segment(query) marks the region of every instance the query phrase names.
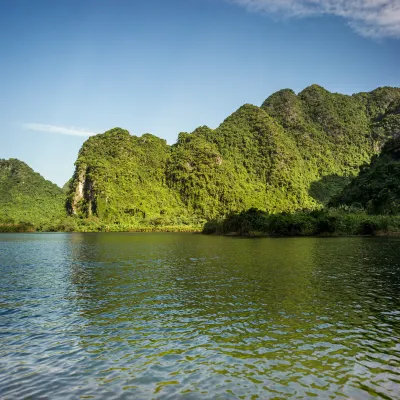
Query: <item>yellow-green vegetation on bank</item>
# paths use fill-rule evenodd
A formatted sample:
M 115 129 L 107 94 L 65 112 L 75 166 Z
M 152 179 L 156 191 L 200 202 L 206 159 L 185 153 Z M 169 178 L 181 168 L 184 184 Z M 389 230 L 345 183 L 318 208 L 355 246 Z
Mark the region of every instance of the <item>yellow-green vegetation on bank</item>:
M 80 223 L 73 222 L 66 220 L 56 227 L 55 231 L 68 232 L 181 232 L 196 233 L 202 231 L 202 226 L 180 225 L 165 225 L 161 226 L 145 225 L 115 224 L 95 222 L 88 220 L 84 220 Z
M 395 235 L 400 234 L 400 215 L 370 215 L 363 211 L 355 209 L 331 209 L 308 211 L 300 211 L 293 213 L 286 213 L 270 214 L 253 208 L 240 213 L 234 213 L 223 219 L 210 221 L 205 224 L 202 232 L 205 234 L 256 236 L 264 235 L 269 236 L 327 236 L 362 235 Z
M 203 224 L 191 225 L 156 225 L 115 223 L 105 223 L 95 217 L 84 219 L 73 217 L 64 217 L 64 218 L 36 225 L 29 223 L 10 224 L 0 223 L 0 232 L 10 233 L 25 232 L 185 232 L 198 233 L 202 231 Z
M 37 231 L 37 230 L 33 224 L 29 223 L 20 223 L 16 224 L 12 223 L 0 223 L 0 233 L 16 233 L 29 232 L 33 232 Z

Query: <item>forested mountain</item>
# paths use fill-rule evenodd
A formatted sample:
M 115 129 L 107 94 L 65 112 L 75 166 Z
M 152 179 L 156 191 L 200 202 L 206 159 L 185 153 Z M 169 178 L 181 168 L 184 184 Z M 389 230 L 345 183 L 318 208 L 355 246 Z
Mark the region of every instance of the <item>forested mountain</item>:
M 194 223 L 254 207 L 270 212 L 293 211 L 306 208 L 316 208 L 328 202 L 331 197 L 340 192 L 353 176 L 357 174 L 361 165 L 368 163 L 373 155 L 379 153 L 384 143 L 399 130 L 398 109 L 400 98 L 400 89 L 387 87 L 350 96 L 332 93 L 317 85 L 312 85 L 296 95 L 292 90 L 286 89 L 273 94 L 259 107 L 247 104 L 241 107 L 215 129 L 200 127 L 192 133 L 180 133 L 176 144 L 169 147 L 165 141 L 150 134 L 136 137 L 119 128 L 88 138 L 79 152 L 75 172 L 67 193 L 68 213 L 86 217 L 94 215 L 109 223 L 147 223 L 158 225 Z
M 29 223 L 39 227 L 43 223 L 65 216 L 65 196 L 61 189 L 56 185 L 46 180 L 39 174 L 35 172 L 27 165 L 23 162 L 16 159 L 10 159 L 8 160 L 0 159 L 0 224 L 10 224 Z

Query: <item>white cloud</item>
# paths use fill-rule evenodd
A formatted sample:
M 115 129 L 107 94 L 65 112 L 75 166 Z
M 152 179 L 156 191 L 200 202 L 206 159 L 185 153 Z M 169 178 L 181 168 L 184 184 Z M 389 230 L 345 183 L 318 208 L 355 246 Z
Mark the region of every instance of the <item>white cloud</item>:
M 345 18 L 353 29 L 357 32 L 365 36 L 380 38 L 385 37 L 400 38 L 400 0 L 227 0 L 233 3 L 241 5 L 252 11 L 263 13 L 271 14 L 282 17 L 302 17 L 328 15 L 332 15 Z
M 86 130 L 81 128 L 71 127 L 65 127 L 45 124 L 29 123 L 25 123 L 21 125 L 25 129 L 40 132 L 46 132 L 60 134 L 86 137 L 96 135 L 97 133 Z

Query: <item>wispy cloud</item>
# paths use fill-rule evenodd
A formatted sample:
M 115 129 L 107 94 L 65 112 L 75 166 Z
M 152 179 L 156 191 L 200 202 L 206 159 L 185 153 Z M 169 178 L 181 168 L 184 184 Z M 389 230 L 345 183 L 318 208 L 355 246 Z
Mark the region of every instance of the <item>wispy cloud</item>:
M 233 3 L 241 5 L 252 11 L 274 15 L 280 17 L 294 17 L 298 18 L 311 16 L 332 15 L 345 18 L 353 29 L 360 34 L 365 36 L 379 38 L 385 37 L 400 38 L 400 0 L 227 0 Z
M 72 127 L 67 127 L 51 125 L 46 124 L 30 123 L 23 123 L 22 126 L 25 129 L 40 132 L 47 132 L 51 133 L 68 135 L 88 137 L 91 136 L 96 135 L 97 133 L 80 128 Z

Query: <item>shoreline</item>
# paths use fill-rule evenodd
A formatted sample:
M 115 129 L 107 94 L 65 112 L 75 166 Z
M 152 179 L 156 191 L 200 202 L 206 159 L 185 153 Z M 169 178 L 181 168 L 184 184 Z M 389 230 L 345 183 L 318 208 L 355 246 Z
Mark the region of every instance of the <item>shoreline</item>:
M 71 229 L 43 229 L 45 230 L 30 228 L 26 229 L 22 226 L 16 225 L 0 225 L 0 233 L 194 233 L 201 234 L 203 227 L 179 226 L 151 227 L 130 228 L 126 229 L 116 229 L 113 227 L 110 229 L 77 229 L 79 230 Z
M 339 209 L 305 210 L 292 213 L 284 213 L 270 214 L 254 208 L 240 213 L 233 213 L 222 219 L 217 219 L 206 221 L 195 221 L 184 224 L 152 224 L 151 221 L 142 220 L 135 223 L 114 222 L 108 223 L 99 219 L 81 219 L 73 218 L 57 219 L 50 221 L 23 222 L 15 223 L 0 223 L 0 232 L 5 233 L 60 232 L 89 233 L 93 232 L 156 233 L 184 233 L 227 236 L 250 237 L 345 237 L 362 236 L 369 237 L 373 236 L 392 237 L 400 236 L 400 215 L 370 215 L 364 211 L 350 212 Z
M 373 234 L 345 234 L 347 233 L 339 234 L 320 234 L 300 235 L 296 234 L 292 235 L 278 235 L 268 234 L 260 232 L 251 232 L 242 234 L 238 232 L 222 233 L 213 233 L 209 234 L 201 233 L 208 236 L 222 236 L 229 237 L 252 238 L 307 238 L 305 237 L 314 238 L 326 238 L 365 237 L 400 237 L 400 232 L 397 231 L 389 232 L 380 231 Z
M 210 236 L 246 238 L 250 239 L 263 238 L 342 238 L 363 237 L 367 238 L 374 237 L 400 237 L 400 231 L 379 231 L 372 234 L 348 234 L 344 233 L 340 234 L 329 233 L 319 234 L 289 234 L 285 235 L 273 234 L 269 234 L 257 231 L 245 233 L 236 232 L 222 233 L 204 233 L 201 228 L 197 229 L 150 229 L 124 230 L 98 230 L 94 231 L 84 230 L 75 231 L 55 230 L 27 230 L 3 231 L 0 226 L 0 234 L 9 234 L 22 233 L 26 234 L 49 233 L 69 233 L 73 234 L 82 233 L 90 234 L 103 233 L 183 233 Z

